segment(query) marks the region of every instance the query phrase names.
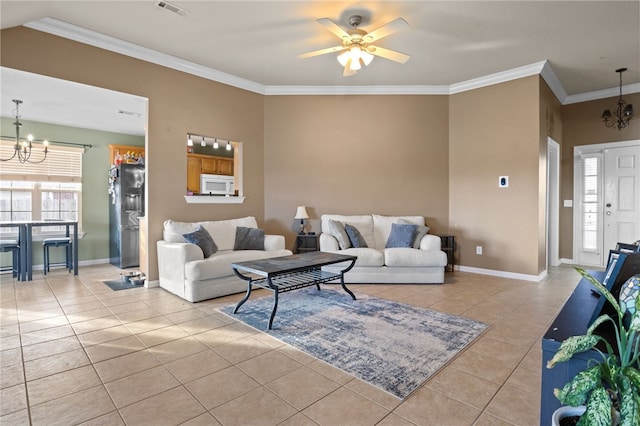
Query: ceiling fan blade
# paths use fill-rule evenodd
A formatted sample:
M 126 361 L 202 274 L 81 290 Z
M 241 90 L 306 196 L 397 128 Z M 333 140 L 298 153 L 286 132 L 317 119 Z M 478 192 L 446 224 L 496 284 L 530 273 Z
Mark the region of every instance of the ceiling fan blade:
M 369 46 L 367 49 L 368 52 L 374 55 L 400 63 L 404 64 L 406 62 L 410 59 L 410 56 L 399 52 L 375 46 Z
M 315 20 L 317 22 L 342 39 L 346 38 L 350 38 L 349 34 L 337 24 L 328 18 L 322 18 Z
M 310 52 L 302 54 L 301 53 L 298 57 L 302 59 L 308 58 L 325 54 L 337 52 L 344 50 L 345 50 L 345 46 L 335 46 L 333 47 L 327 48 Z
M 408 23 L 402 18 L 398 18 L 369 33 L 365 37 L 365 41 L 370 42 L 380 39 L 396 32 L 407 27 L 408 27 Z

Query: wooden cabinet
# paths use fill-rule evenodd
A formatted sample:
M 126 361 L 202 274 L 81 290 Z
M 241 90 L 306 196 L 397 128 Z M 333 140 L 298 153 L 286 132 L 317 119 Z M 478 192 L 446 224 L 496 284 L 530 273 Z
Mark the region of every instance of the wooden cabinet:
M 234 175 L 233 160 L 234 159 L 226 158 L 221 158 L 217 160 L 218 170 L 219 170 L 218 174 L 225 175 Z
M 201 172 L 207 174 L 229 175 L 233 175 L 233 159 L 229 158 L 208 156 L 201 156 Z
M 187 190 L 196 194 L 200 192 L 200 175 L 204 173 L 205 174 L 234 175 L 233 158 L 211 156 L 207 155 L 188 153 L 187 156 Z
M 197 194 L 200 192 L 200 186 L 201 164 L 201 159 L 188 154 L 187 159 L 187 191 Z
M 142 156 L 144 160 L 145 154 L 145 150 L 144 146 L 132 146 L 109 144 L 108 146 L 109 150 L 109 157 L 110 165 L 115 164 L 115 158 L 118 152 L 122 158 L 128 153 L 129 153 L 136 157 Z

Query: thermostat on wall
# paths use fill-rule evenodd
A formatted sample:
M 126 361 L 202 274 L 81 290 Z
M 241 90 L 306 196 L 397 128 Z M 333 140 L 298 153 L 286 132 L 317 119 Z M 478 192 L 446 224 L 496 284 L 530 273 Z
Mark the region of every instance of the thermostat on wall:
M 501 188 L 505 188 L 509 186 L 509 177 L 507 176 L 500 176 L 499 179 L 499 187 Z

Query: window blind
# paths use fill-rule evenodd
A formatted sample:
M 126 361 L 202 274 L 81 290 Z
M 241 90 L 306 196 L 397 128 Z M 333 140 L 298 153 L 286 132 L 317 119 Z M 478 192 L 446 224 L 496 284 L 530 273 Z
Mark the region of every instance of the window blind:
M 19 163 L 17 156 L 10 161 L 4 161 L 0 162 L 0 180 L 44 181 L 67 182 L 76 182 L 80 183 L 82 179 L 82 155 L 84 152 L 84 148 L 62 146 L 56 145 L 49 145 L 48 152 L 46 160 L 41 163 Z M 6 159 L 12 156 L 14 152 L 15 141 L 0 140 L 0 158 Z M 32 155 L 31 160 L 38 161 L 43 157 L 44 146 L 39 143 L 33 143 Z

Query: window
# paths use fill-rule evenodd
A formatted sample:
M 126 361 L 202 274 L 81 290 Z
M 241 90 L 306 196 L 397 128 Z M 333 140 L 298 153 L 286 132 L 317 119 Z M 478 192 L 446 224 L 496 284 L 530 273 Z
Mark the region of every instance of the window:
M 21 164 L 16 159 L 0 163 L 0 220 L 5 221 L 34 220 L 77 220 L 81 231 L 82 217 L 81 213 L 82 185 L 81 181 L 82 171 L 82 157 L 83 149 L 58 146 L 49 147 L 47 158 L 44 162 L 36 164 L 28 163 Z M 9 158 L 12 154 L 14 142 L 0 141 L 0 158 Z M 45 234 L 64 232 L 65 226 L 55 227 L 34 228 L 34 233 Z M 11 232 L 17 232 L 17 228 L 4 228 L 3 230 Z M 33 150 L 39 150 L 38 146 Z
M 598 208 L 600 200 L 600 195 L 599 170 L 600 166 L 598 157 L 591 157 L 587 158 L 583 158 L 583 213 L 583 250 L 598 250 L 599 220 Z

